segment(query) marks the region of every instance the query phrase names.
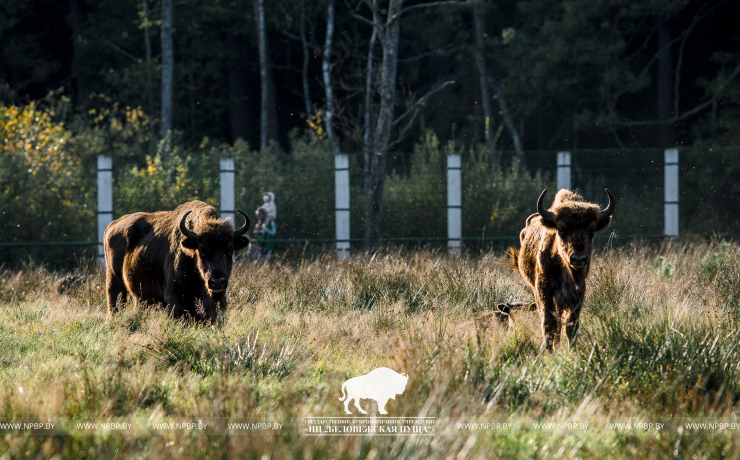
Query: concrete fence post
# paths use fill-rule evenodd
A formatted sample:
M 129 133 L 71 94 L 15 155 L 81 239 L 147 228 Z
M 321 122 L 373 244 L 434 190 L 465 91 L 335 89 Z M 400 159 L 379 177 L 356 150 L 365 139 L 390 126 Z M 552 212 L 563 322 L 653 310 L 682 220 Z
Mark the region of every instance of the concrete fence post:
M 112 222 L 113 218 L 112 181 L 112 160 L 111 156 L 105 155 L 99 155 L 97 160 L 98 188 L 98 237 L 97 242 L 99 243 L 98 250 L 98 260 L 100 269 L 105 270 L 105 257 L 103 245 L 104 233 L 108 225 Z
M 335 154 L 335 202 L 336 236 L 336 255 L 338 260 L 347 260 L 350 256 L 350 193 L 349 170 L 349 158 L 347 154 Z
M 455 255 L 459 254 L 462 243 L 461 199 L 461 158 L 460 154 L 451 154 L 447 156 L 447 194 L 448 234 L 448 251 L 451 255 Z
M 557 190 L 566 189 L 571 190 L 571 152 L 567 151 L 562 152 L 558 152 L 557 157 Z
M 220 161 L 220 197 L 221 219 L 230 219 L 235 228 L 237 228 L 237 224 L 235 218 L 235 195 L 234 190 L 235 184 L 234 173 L 235 175 L 234 158 L 222 158 Z
M 670 148 L 664 150 L 664 174 L 665 180 L 664 191 L 664 214 L 665 218 L 664 223 L 664 234 L 668 237 L 676 237 L 679 233 L 679 152 L 677 148 Z

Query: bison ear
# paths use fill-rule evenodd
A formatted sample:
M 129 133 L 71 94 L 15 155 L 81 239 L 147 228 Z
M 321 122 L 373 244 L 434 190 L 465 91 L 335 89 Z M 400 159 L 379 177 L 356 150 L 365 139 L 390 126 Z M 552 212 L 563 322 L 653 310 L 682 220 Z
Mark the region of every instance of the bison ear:
M 250 242 L 248 238 L 244 236 L 240 236 L 235 238 L 234 239 L 234 249 L 237 250 L 244 248 L 248 246 Z
M 601 231 L 607 228 L 609 225 L 611 221 L 611 216 L 606 216 L 599 219 L 596 226 L 595 231 Z
M 557 225 L 554 222 L 541 217 L 540 218 L 541 223 L 544 227 L 552 229 L 557 229 Z
M 193 250 L 196 250 L 198 247 L 198 241 L 191 238 L 186 238 L 181 241 L 181 243 L 182 247 Z

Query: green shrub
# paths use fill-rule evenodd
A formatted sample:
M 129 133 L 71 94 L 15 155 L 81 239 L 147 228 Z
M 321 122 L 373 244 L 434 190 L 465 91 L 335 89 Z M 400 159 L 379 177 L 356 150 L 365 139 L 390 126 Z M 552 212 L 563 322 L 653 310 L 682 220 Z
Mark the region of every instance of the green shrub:
M 467 151 L 460 151 L 453 142 L 443 147 L 433 131 L 427 131 L 417 144 L 411 156 L 409 174 L 403 174 L 397 171 L 390 173 L 385 183 L 382 225 L 384 237 L 431 237 L 444 238 L 447 234 L 447 197 L 446 158 L 448 154 L 460 153 L 463 157 L 462 170 L 462 187 L 463 237 L 506 236 L 516 236 L 524 224 L 526 218 L 535 211 L 536 200 L 543 189 L 554 187 L 552 174 L 528 170 L 515 161 L 502 169 L 490 163 L 490 153 L 480 144 Z
M 667 279 L 673 277 L 674 267 L 672 263 L 667 262 L 664 256 L 658 256 L 656 259 L 656 267 L 651 267 L 653 266 L 648 267 L 648 271 L 660 277 Z
M 2 204 L 2 229 L 0 241 L 7 242 L 88 240 L 95 228 L 94 180 L 83 165 L 83 160 L 72 151 L 69 146 L 72 134 L 53 119 L 54 113 L 47 109 L 40 109 L 34 103 L 24 107 L 0 105 L 0 200 Z M 27 248 L 0 248 L 0 264 L 22 261 L 27 253 Z M 70 255 L 56 248 L 49 248 L 44 251 L 48 257 L 61 257 Z M 78 261 L 76 256 L 67 262 L 75 265 Z
M 709 282 L 713 280 L 719 271 L 725 267 L 729 260 L 730 253 L 729 255 L 730 244 L 725 241 L 721 241 L 718 246 L 717 249 L 709 253 L 705 260 L 699 263 L 700 275 L 704 281 Z
M 118 174 L 114 189 L 114 207 L 117 216 L 140 211 L 150 212 L 173 209 L 185 202 L 195 200 L 202 200 L 213 206 L 217 206 L 218 188 L 218 171 L 213 160 L 205 153 L 198 155 L 182 154 L 180 148 L 176 147 L 170 151 L 161 147 L 154 157 L 147 155 L 145 166 L 134 166 Z

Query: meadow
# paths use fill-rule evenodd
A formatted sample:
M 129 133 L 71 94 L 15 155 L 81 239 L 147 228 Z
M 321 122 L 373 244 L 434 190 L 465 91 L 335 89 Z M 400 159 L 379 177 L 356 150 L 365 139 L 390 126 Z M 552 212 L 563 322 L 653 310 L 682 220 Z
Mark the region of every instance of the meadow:
M 134 304 L 107 320 L 104 276 L 88 262 L 75 270 L 86 279 L 75 293 L 58 294 L 54 284 L 66 274 L 31 265 L 0 271 L 0 458 L 260 458 L 264 459 L 481 458 L 740 458 L 740 332 L 740 247 L 732 243 L 684 239 L 672 245 L 639 243 L 598 249 L 593 262 L 578 341 L 574 349 L 543 353 L 536 312 L 516 313 L 511 330 L 496 322 L 475 321 L 502 302 L 531 301 L 532 295 L 516 273 L 496 262 L 504 253 L 467 253 L 455 258 L 434 250 L 411 251 L 389 248 L 374 256 L 355 255 L 349 262 L 337 262 L 331 255 L 294 260 L 276 258 L 268 265 L 238 262 L 230 279 L 228 311 L 213 325 L 180 324 L 156 309 Z M 306 417 L 344 417 L 341 383 L 382 366 L 410 375 L 406 390 L 385 406 L 392 417 L 434 417 L 434 436 L 312 436 L 306 432 Z M 364 399 L 363 408 L 377 411 L 375 404 Z M 18 428 L 17 423 L 34 425 L 35 429 Z

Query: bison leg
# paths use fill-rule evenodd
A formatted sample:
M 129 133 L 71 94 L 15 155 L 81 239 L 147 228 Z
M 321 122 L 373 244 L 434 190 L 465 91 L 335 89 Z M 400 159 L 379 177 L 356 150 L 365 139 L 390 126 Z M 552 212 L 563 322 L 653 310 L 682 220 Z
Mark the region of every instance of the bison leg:
M 545 310 L 542 316 L 543 347 L 548 351 L 552 351 L 554 347 L 558 345 L 560 337 L 560 322 L 558 317 L 553 310 Z
M 104 242 L 104 247 L 106 271 L 106 284 L 108 308 L 108 316 L 111 317 L 118 311 L 119 307 L 126 303 L 128 291 L 124 279 L 124 266 L 126 254 L 126 241 L 123 236 L 114 232 L 110 232 L 110 227 L 105 231 Z
M 536 282 L 536 287 L 535 291 L 537 308 L 542 322 L 543 343 L 542 346 L 546 351 L 552 351 L 554 346 L 558 345 L 560 337 L 560 319 L 556 313 L 556 308 L 552 292 L 547 281 L 541 279 Z
M 352 413 L 349 409 L 349 404 L 352 399 L 348 395 L 344 402 L 346 415 L 347 414 L 352 415 Z
M 566 314 L 565 321 L 565 325 L 566 335 L 568 339 L 569 343 L 569 347 L 573 347 L 576 341 L 579 328 L 579 313 L 580 307 L 576 308 L 578 309 L 573 310 Z
M 119 311 L 119 306 L 123 306 L 127 300 L 127 290 L 123 281 L 120 277 L 115 275 L 111 270 L 108 270 L 107 277 L 107 290 L 108 312 L 109 317 L 111 317 Z
M 172 292 L 165 292 L 164 301 L 166 308 L 167 313 L 175 319 L 179 319 L 183 318 L 188 319 L 187 317 L 193 315 L 190 311 L 184 307 L 182 299 L 179 296 Z

